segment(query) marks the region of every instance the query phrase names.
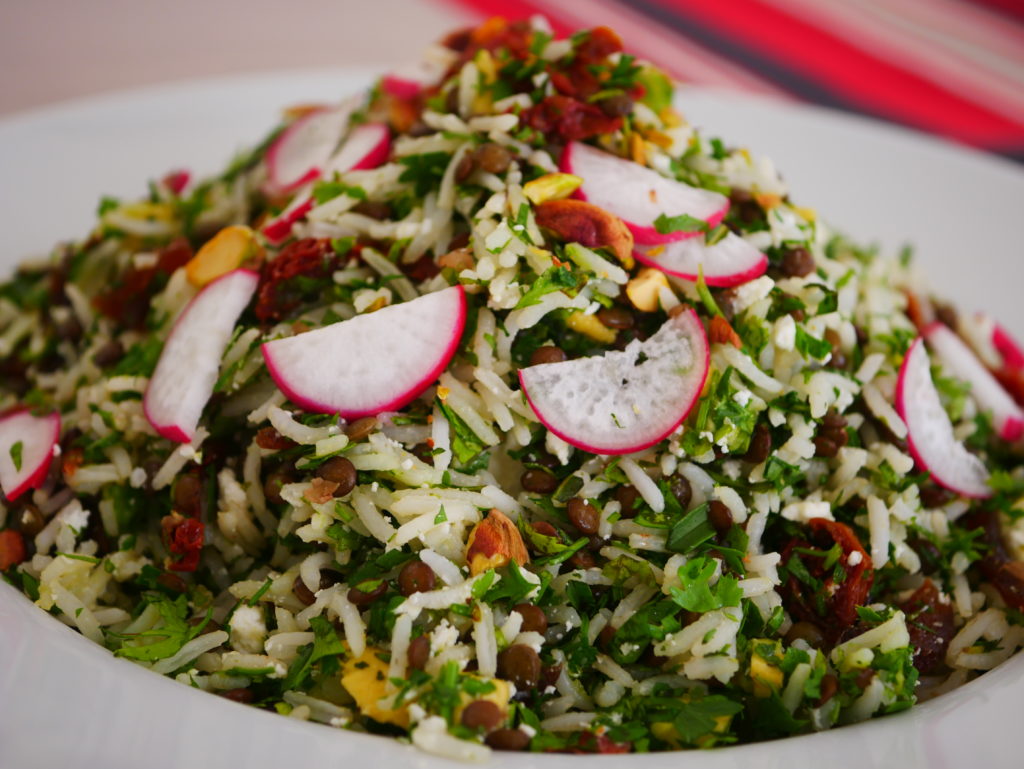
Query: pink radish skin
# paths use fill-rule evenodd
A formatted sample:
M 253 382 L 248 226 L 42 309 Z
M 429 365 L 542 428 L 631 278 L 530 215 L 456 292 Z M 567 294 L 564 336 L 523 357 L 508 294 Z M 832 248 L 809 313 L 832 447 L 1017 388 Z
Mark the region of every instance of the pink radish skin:
M 673 242 L 696 236 L 699 232 L 682 232 L 658 233 L 654 224 L 659 215 L 674 216 L 686 214 L 706 222 L 709 227 L 715 227 L 729 210 L 729 200 L 721 194 L 698 188 L 670 179 L 647 167 L 579 142 L 571 142 L 564 150 L 561 161 L 562 170 L 583 178 L 583 183 L 576 192 L 576 196 L 620 217 L 631 231 L 637 244 L 646 245 Z
M 323 175 L 327 178 L 350 171 L 376 168 L 387 160 L 390 150 L 390 131 L 386 124 L 380 123 L 370 123 L 357 126 L 352 130 L 335 155 L 328 160 L 323 169 Z M 301 220 L 315 205 L 310 191 L 297 195 L 290 205 L 276 218 L 263 227 L 263 233 L 272 244 L 279 244 L 289 236 L 295 223 Z M 319 170 L 310 181 L 314 181 L 321 176 Z
M 465 325 L 466 301 L 462 286 L 456 286 L 305 333 L 265 343 L 261 348 L 268 369 L 277 386 L 295 403 L 308 411 L 339 414 L 348 419 L 400 409 L 423 393 L 447 366 L 456 350 Z
M 937 483 L 965 497 L 984 498 L 991 496 L 992 492 L 988 485 L 989 473 L 980 459 L 971 453 L 954 437 L 952 425 L 943 407 L 931 376 L 930 364 L 923 337 L 919 337 L 912 343 L 901 366 L 896 389 L 896 408 L 906 424 L 908 431 L 907 441 L 909 449 L 920 467 L 928 471 Z
M 228 273 L 208 284 L 185 308 L 170 331 L 144 396 L 143 405 L 146 417 L 160 435 L 174 442 L 187 443 L 193 440 L 202 413 L 213 392 L 223 354 L 230 340 L 238 318 L 250 302 L 259 282 L 259 274 L 251 270 L 239 269 Z
M 1018 371 L 1024 369 L 1024 350 L 1006 329 L 999 324 L 995 322 L 991 340 L 994 347 L 1002 357 L 1004 365 L 1012 370 Z
M 768 264 L 768 258 L 745 240 L 731 231 L 718 243 L 707 245 L 703 237 L 698 237 L 647 248 L 639 248 L 634 251 L 635 258 L 640 262 L 674 276 L 691 281 L 697 281 L 700 267 L 707 285 L 717 287 L 731 287 L 743 284 L 764 274 Z
M 1024 412 L 979 360 L 968 346 L 951 330 L 939 321 L 926 326 L 922 333 L 928 344 L 939 356 L 949 373 L 970 384 L 971 393 L 981 408 L 992 413 L 995 426 L 1001 438 L 1008 441 L 1015 441 L 1024 436 Z
M 35 417 L 26 409 L 20 409 L 4 415 L 0 420 L 0 485 L 8 501 L 13 501 L 30 488 L 37 488 L 45 482 L 59 440 L 61 421 L 59 413 L 55 412 L 43 417 Z M 11 451 L 20 441 L 21 445 L 20 470 L 16 465 Z
M 519 370 L 519 378 L 523 391 L 539 420 L 555 435 L 576 447 L 595 454 L 625 454 L 642 450 L 662 440 L 678 428 L 698 400 L 708 374 L 710 364 L 708 340 L 701 321 L 693 310 L 689 309 L 666 322 L 654 335 L 642 342 L 634 340 L 622 351 L 612 351 L 600 356 L 533 366 Z M 647 358 L 638 363 L 640 353 Z
M 400 99 L 411 99 L 418 95 L 423 88 L 423 84 L 415 80 L 398 75 L 392 74 L 384 77 L 381 82 L 381 87 L 384 92 Z
M 286 128 L 268 149 L 266 159 L 270 182 L 278 192 L 289 192 L 320 177 L 322 165 L 330 159 L 346 129 L 353 109 L 352 105 L 347 104 L 342 106 L 315 110 L 296 120 Z

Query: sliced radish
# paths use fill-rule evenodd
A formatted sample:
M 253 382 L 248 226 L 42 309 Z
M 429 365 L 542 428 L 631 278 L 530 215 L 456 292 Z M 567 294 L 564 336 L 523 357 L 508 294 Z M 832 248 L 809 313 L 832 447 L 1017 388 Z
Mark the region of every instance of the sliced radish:
M 1005 366 L 1013 370 L 1024 370 L 1024 350 L 1014 337 L 1002 326 L 996 322 L 993 328 L 991 340 L 992 344 L 999 353 Z
M 266 157 L 270 182 L 280 192 L 291 191 L 319 177 L 323 166 L 332 156 L 347 127 L 354 108 L 354 102 L 339 106 L 314 110 L 295 121 L 286 128 L 268 149 Z
M 707 285 L 718 287 L 733 287 L 763 275 L 768 265 L 768 257 L 735 233 L 729 232 L 723 239 L 712 245 L 708 245 L 702 236 L 657 246 L 637 248 L 634 253 L 637 260 L 674 276 L 696 282 L 700 270 Z
M 390 149 L 390 131 L 385 123 L 368 123 L 354 127 L 336 153 L 324 163 L 322 167 L 310 181 L 320 178 L 322 172 L 323 177 L 329 179 L 335 174 L 341 174 L 349 171 L 375 168 L 387 159 Z M 315 204 L 309 190 L 296 195 L 288 207 L 275 218 L 263 226 L 262 231 L 266 238 L 273 244 L 283 242 L 290 234 L 295 223 L 304 218 Z
M 704 221 L 711 227 L 717 225 L 728 211 L 730 200 L 721 194 L 691 186 L 668 178 L 646 167 L 579 142 L 571 142 L 562 155 L 562 170 L 582 178 L 583 182 L 576 195 L 622 218 L 632 232 L 637 244 L 655 244 L 681 240 L 699 233 L 681 231 L 662 234 L 655 229 L 655 220 L 662 215 L 670 217 L 685 214 Z
M 634 339 L 624 350 L 609 352 L 603 355 L 529 367 L 520 370 L 519 377 L 524 392 L 539 420 L 554 434 L 578 448 L 597 454 L 622 454 L 642 450 L 662 440 L 682 423 L 700 396 L 709 368 L 709 345 L 703 325 L 693 310 L 689 309 L 666 322 L 654 335 L 642 342 Z
M 937 483 L 964 496 L 978 498 L 989 497 L 992 492 L 988 485 L 989 473 L 980 459 L 971 453 L 954 437 L 952 424 L 943 407 L 931 376 L 929 357 L 924 345 L 924 339 L 920 336 L 911 345 L 900 369 L 896 392 L 896 407 L 908 428 L 908 447 L 920 466 L 929 472 Z
M 347 419 L 396 410 L 418 397 L 442 372 L 455 352 L 465 324 L 466 302 L 462 286 L 455 286 L 306 333 L 265 343 L 262 350 L 270 374 L 281 390 L 295 403 L 310 411 L 339 414 Z
M 1002 439 L 1014 441 L 1024 436 L 1024 412 L 986 368 L 971 350 L 955 333 L 942 323 L 936 321 L 924 329 L 923 334 L 930 347 L 937 353 L 952 375 L 970 384 L 972 394 L 981 408 L 992 412 L 994 426 Z
M 11 412 L 0 418 L 0 485 L 8 501 L 14 500 L 29 488 L 37 488 L 46 480 L 59 438 L 61 421 L 59 413 L 53 413 L 43 417 L 35 417 L 26 409 Z
M 353 128 L 337 151 L 326 163 L 323 168 L 323 177 L 329 179 L 335 174 L 339 174 L 354 170 L 371 169 L 380 165 L 387 159 L 390 148 L 390 130 L 385 123 L 364 123 Z
M 381 87 L 384 92 L 401 99 L 409 99 L 418 95 L 424 88 L 437 84 L 446 71 L 446 65 L 438 63 L 421 60 L 413 64 L 399 68 L 384 76 L 381 82 Z
M 155 370 L 146 390 L 143 403 L 146 417 L 161 436 L 176 442 L 191 442 L 203 410 L 213 392 L 221 360 L 239 316 L 249 303 L 259 281 L 259 275 L 251 270 L 239 269 L 228 273 L 208 284 L 189 304 L 176 321 L 167 338 Z

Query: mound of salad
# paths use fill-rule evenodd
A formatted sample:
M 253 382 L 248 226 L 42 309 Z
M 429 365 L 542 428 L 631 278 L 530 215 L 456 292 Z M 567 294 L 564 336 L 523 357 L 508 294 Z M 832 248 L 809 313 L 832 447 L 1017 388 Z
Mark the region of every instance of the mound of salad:
M 889 259 L 830 230 L 811 209 L 795 204 L 771 161 L 696 131 L 666 74 L 624 52 L 616 33 L 602 27 L 557 40 L 541 22 L 489 21 L 432 46 L 419 66 L 387 74 L 369 90 L 334 105 L 293 107 L 268 137 L 211 179 L 170 172 L 137 201 L 103 198 L 91 234 L 19 269 L 0 289 L 0 573 L 43 610 L 116 655 L 203 691 L 290 717 L 399 738 L 433 753 L 477 760 L 496 750 L 601 754 L 703 748 L 811 732 L 900 711 L 996 667 L 1024 643 L 1024 351 L 992 316 L 962 313 L 931 297 L 909 250 Z

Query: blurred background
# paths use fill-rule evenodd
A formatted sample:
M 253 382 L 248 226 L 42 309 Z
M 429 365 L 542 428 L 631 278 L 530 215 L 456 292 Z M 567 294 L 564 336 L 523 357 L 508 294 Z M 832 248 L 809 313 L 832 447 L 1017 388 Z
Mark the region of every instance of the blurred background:
M 521 17 L 543 12 L 559 33 L 605 23 L 620 32 L 628 50 L 656 62 L 684 81 L 817 104 L 895 122 L 1024 162 L 1024 0 L 562 0 L 250 0 L 5 0 L 0 34 L 0 116 L 81 96 L 207 76 L 356 65 L 376 69 L 415 59 L 424 45 L 452 29 L 495 15 Z

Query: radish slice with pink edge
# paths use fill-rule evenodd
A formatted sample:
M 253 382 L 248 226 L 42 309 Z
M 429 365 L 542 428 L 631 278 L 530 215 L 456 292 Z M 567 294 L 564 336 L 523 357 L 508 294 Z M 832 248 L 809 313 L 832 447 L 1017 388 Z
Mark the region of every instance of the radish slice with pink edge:
M 274 188 L 282 192 L 291 191 L 319 177 L 323 166 L 332 156 L 347 127 L 355 105 L 350 102 L 340 106 L 317 109 L 301 117 L 290 124 L 270 146 L 266 155 L 269 179 Z
M 662 215 L 670 217 L 684 214 L 705 221 L 711 228 L 719 223 L 729 209 L 729 199 L 718 193 L 694 187 L 666 177 L 647 167 L 579 142 L 572 142 L 566 147 L 561 160 L 562 170 L 582 178 L 583 182 L 576 193 L 578 197 L 619 216 L 633 233 L 637 244 L 655 244 L 681 240 L 694 236 L 697 232 L 678 231 L 661 234 L 655 228 L 655 220 Z
M 315 330 L 265 343 L 261 349 L 270 374 L 281 390 L 294 402 L 306 410 L 323 413 L 337 413 L 346 418 L 355 418 L 399 409 L 416 398 L 434 382 L 453 356 L 463 331 L 466 317 L 465 295 L 461 286 L 454 286 Z
M 938 392 L 931 377 L 930 362 L 922 337 L 918 337 L 909 348 L 900 369 L 896 391 L 896 408 L 908 428 L 908 447 L 919 465 L 931 473 L 932 478 L 942 486 L 966 497 L 983 498 L 990 496 L 992 492 L 988 485 L 989 473 L 982 461 L 955 438 L 952 424 L 941 403 Z
M 998 322 L 994 322 L 992 331 L 991 342 L 1002 358 L 1003 365 L 1012 370 L 1024 370 L 1024 350 L 1015 338 L 1002 326 Z
M 519 377 L 524 392 L 537 417 L 552 433 L 578 448 L 597 454 L 626 454 L 645 449 L 671 434 L 688 415 L 702 391 L 709 369 L 709 345 L 703 325 L 694 311 L 690 309 L 670 319 L 653 335 L 643 342 L 634 339 L 624 350 L 608 352 L 603 355 L 528 367 L 520 370 Z
M 239 269 L 228 273 L 208 284 L 185 308 L 170 331 L 144 396 L 143 405 L 146 417 L 159 435 L 176 442 L 187 443 L 193 439 L 202 413 L 214 390 L 222 357 L 234 330 L 238 318 L 249 303 L 258 285 L 259 275 L 251 270 Z
M 8 413 L 0 419 L 0 485 L 8 501 L 14 500 L 30 488 L 37 488 L 46 480 L 59 438 L 61 422 L 59 412 L 42 417 L 33 416 L 26 408 Z
M 339 149 L 323 166 L 322 173 L 324 178 L 332 178 L 334 174 L 341 174 L 350 171 L 376 168 L 387 159 L 390 149 L 390 131 L 385 123 L 368 123 L 354 127 Z M 284 211 L 263 227 L 262 232 L 272 244 L 280 243 L 289 236 L 295 223 L 304 218 L 315 205 L 310 191 L 297 194 Z M 320 178 L 321 172 L 319 171 L 310 181 Z
M 437 84 L 445 73 L 447 65 L 439 62 L 421 61 L 399 68 L 384 76 L 381 81 L 381 87 L 384 92 L 401 99 L 408 99 L 417 96 L 425 87 Z
M 1024 412 L 981 362 L 973 352 L 955 333 L 942 323 L 936 322 L 926 327 L 922 333 L 928 344 L 938 355 L 948 372 L 959 379 L 969 383 L 972 395 L 982 410 L 991 411 L 993 418 L 993 423 L 1000 437 L 1009 441 L 1015 441 L 1024 436 Z
M 674 276 L 691 281 L 696 281 L 701 270 L 706 284 L 715 287 L 730 287 L 740 285 L 764 274 L 768 264 L 768 257 L 735 233 L 730 232 L 717 243 L 708 246 L 703 236 L 660 245 L 635 249 L 634 255 L 638 261 Z

